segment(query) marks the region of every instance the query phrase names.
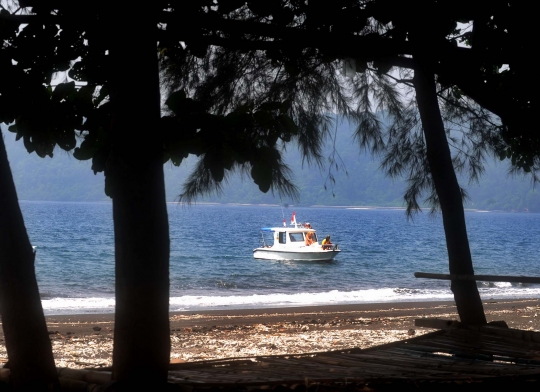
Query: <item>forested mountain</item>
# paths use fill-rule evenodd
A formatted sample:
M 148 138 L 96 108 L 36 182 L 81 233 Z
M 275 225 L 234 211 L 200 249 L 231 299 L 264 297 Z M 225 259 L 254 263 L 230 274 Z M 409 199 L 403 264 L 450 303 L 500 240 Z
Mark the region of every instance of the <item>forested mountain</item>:
M 299 152 L 292 146 L 287 146 L 286 161 L 293 171 L 295 182 L 300 190 L 300 201 L 296 203 L 290 200 L 280 200 L 279 195 L 263 194 L 247 175 L 243 181 L 240 175 L 231 176 L 221 195 L 201 198 L 200 201 L 228 203 L 260 203 L 277 204 L 284 203 L 309 206 L 316 205 L 341 206 L 345 205 L 368 206 L 403 206 L 404 179 L 394 180 L 387 178 L 379 168 L 380 159 L 361 152 L 347 123 L 339 124 L 336 134 L 336 165 L 327 164 L 321 169 L 303 164 Z M 15 135 L 2 128 L 20 200 L 65 201 L 107 201 L 104 191 L 103 173 L 94 175 L 89 161 L 79 161 L 60 149 L 56 149 L 54 158 L 40 158 L 35 154 L 27 154 L 22 141 L 15 142 Z M 488 164 L 479 184 L 469 185 L 466 180 L 462 180 L 470 198 L 465 207 L 479 209 L 540 212 L 540 194 L 532 185 L 529 178 L 510 178 L 507 173 L 507 163 L 493 161 Z M 165 164 L 165 173 L 168 201 L 176 201 L 191 167 L 196 160 L 195 156 L 180 167 Z M 332 150 L 329 139 L 324 155 L 329 156 Z M 330 165 L 335 184 L 329 179 Z

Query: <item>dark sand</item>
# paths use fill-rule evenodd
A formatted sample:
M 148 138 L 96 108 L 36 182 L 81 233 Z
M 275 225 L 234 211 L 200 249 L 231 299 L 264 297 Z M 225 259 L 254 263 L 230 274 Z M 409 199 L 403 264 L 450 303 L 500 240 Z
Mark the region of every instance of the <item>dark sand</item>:
M 441 301 L 439 302 L 413 302 L 315 306 L 259 309 L 241 309 L 176 312 L 171 313 L 171 330 L 198 327 L 227 326 L 232 324 L 243 325 L 288 322 L 294 321 L 301 323 L 308 319 L 319 319 L 323 318 L 327 320 L 358 318 L 384 319 L 388 318 L 411 319 L 426 317 L 435 317 L 454 320 L 459 320 L 454 301 Z M 540 319 L 534 315 L 540 311 L 540 300 L 525 299 L 523 300 L 492 300 L 483 302 L 488 321 L 494 321 L 505 320 L 510 328 L 529 329 L 540 329 Z M 93 326 L 102 328 L 102 332 L 112 330 L 114 323 L 114 314 L 94 314 L 51 316 L 46 317 L 49 329 L 64 334 L 71 332 L 78 334 L 94 334 Z M 369 328 L 384 328 L 390 326 L 382 320 L 377 320 L 369 324 Z M 4 334 L 0 331 L 0 340 Z

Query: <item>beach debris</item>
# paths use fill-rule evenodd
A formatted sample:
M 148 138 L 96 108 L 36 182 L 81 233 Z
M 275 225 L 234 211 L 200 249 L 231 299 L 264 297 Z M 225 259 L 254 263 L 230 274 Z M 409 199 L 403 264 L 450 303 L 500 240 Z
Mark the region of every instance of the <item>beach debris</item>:
M 416 331 L 415 330 L 411 328 L 412 329 L 409 329 L 407 333 L 408 333 L 409 336 L 412 336 L 416 334 Z
M 101 327 L 95 326 L 94 328 L 93 326 L 93 330 L 97 332 L 97 331 L 101 331 Z

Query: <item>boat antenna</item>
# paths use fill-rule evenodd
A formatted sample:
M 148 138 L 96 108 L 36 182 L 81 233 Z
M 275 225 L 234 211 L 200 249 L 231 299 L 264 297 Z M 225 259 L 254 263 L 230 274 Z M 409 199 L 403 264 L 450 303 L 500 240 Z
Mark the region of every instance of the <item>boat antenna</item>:
M 282 213 L 283 222 L 283 226 L 285 227 L 287 226 L 285 217 L 283 208 L 283 204 L 281 198 L 280 199 L 280 205 Z

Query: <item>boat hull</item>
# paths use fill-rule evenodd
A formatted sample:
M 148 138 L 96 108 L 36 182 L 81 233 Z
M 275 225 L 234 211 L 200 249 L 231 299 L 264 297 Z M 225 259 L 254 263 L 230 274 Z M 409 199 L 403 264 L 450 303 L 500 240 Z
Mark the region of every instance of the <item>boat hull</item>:
M 253 250 L 253 255 L 256 259 L 279 260 L 292 260 L 315 261 L 325 261 L 332 260 L 341 250 L 322 250 L 296 251 L 267 248 L 257 248 Z

